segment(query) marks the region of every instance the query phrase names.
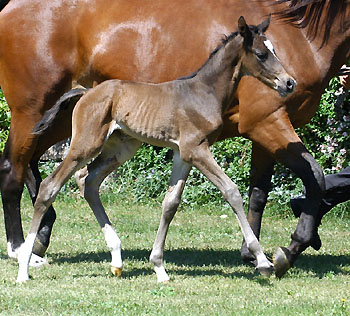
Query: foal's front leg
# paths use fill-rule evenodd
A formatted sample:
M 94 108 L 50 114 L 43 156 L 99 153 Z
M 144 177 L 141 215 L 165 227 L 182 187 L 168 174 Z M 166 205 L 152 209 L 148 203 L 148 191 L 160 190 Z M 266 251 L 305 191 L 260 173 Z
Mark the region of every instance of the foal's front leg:
M 173 167 L 171 177 L 169 184 L 168 190 L 162 204 L 162 214 L 157 234 L 150 257 L 150 261 L 153 263 L 155 272 L 156 272 L 158 282 L 165 282 L 169 281 L 169 277 L 164 267 L 163 257 L 165 241 L 169 226 L 177 210 L 185 184 L 187 178 L 191 168 L 191 165 L 181 160 L 178 150 L 174 152 Z
M 191 150 L 190 155 L 192 158 L 192 164 L 202 172 L 220 191 L 235 213 L 242 231 L 246 243 L 249 250 L 257 260 L 256 270 L 257 268 L 261 274 L 270 275 L 273 269 L 273 264 L 268 260 L 263 252 L 259 242 L 253 232 L 248 222 L 244 212 L 242 199 L 237 187 L 223 171 L 216 162 L 212 155 L 206 142 L 204 142 Z

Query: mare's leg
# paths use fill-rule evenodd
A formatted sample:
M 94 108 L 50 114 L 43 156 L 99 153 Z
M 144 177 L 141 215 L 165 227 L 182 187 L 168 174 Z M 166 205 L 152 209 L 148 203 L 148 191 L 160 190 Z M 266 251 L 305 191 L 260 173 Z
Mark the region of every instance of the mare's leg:
M 111 253 L 112 258 L 111 263 L 111 270 L 114 275 L 120 276 L 122 271 L 121 242 L 120 239 L 111 224 L 100 199 L 99 192 L 99 188 L 104 179 L 113 171 L 123 163 L 133 157 L 141 145 L 141 142 L 128 136 L 113 134 L 104 145 L 102 153 L 90 164 L 88 166 L 83 188 L 82 188 L 84 196 L 93 211 L 96 218 L 104 234 L 107 245 Z
M 259 240 L 262 218 L 267 199 L 271 186 L 271 179 L 273 171 L 274 162 L 274 158 L 256 143 L 253 143 L 252 152 L 250 176 L 249 209 L 247 217 L 248 217 L 248 221 L 255 235 Z M 241 255 L 244 262 L 251 262 L 255 265 L 256 264 L 255 259 L 249 251 L 245 241 L 243 240 L 241 251 Z
M 0 188 L 4 211 L 6 233 L 8 244 L 8 253 L 10 257 L 17 258 L 19 248 L 24 242 L 20 210 L 20 204 L 25 178 L 26 180 L 28 166 L 39 145 L 42 146 L 42 140 L 38 146 L 38 137 L 32 134 L 32 130 L 35 124 L 40 118 L 45 104 L 53 104 L 56 99 L 64 92 L 65 88 L 56 82 L 54 92 L 42 83 L 33 80 L 33 86 L 17 88 L 11 86 L 12 90 L 8 88 L 4 87 L 4 93 L 11 109 L 11 121 L 10 132 L 3 155 L 0 158 Z M 52 132 L 54 136 L 50 135 L 47 138 L 54 142 L 59 139 L 63 139 L 69 135 L 70 131 L 70 119 L 66 124 L 65 120 L 60 120 L 60 127 Z M 40 249 L 40 255 L 44 254 L 46 246 Z M 17 78 L 27 77 L 24 75 L 20 77 L 20 70 L 18 70 Z M 46 234 L 41 234 L 44 240 L 44 236 L 50 237 Z M 49 242 L 43 240 L 43 246 Z M 40 95 L 45 91 L 45 96 Z M 32 185 L 33 190 L 37 185 Z M 44 79 L 49 81 L 49 77 Z M 52 222 L 53 215 L 50 220 Z
M 165 282 L 169 280 L 168 275 L 164 267 L 163 256 L 165 241 L 169 226 L 177 210 L 185 184 L 187 177 L 192 166 L 182 160 L 178 151 L 174 151 L 173 167 L 168 190 L 162 204 L 162 215 L 156 237 L 150 257 L 150 261 L 153 263 L 155 272 L 156 272 L 158 282 Z
M 256 268 L 263 274 L 270 275 L 273 266 L 266 257 L 262 250 L 259 242 L 253 232 L 249 224 L 244 212 L 242 199 L 237 187 L 223 171 L 216 162 L 209 150 L 207 143 L 203 143 L 191 151 L 192 159 L 192 164 L 200 170 L 220 191 L 225 199 L 234 211 L 237 218 L 249 250 L 257 260 Z
M 20 210 L 20 203 L 23 190 L 26 173 L 33 149 L 36 145 L 36 139 L 31 134 L 32 126 L 30 121 L 32 117 L 22 114 L 13 113 L 11 120 L 10 134 L 6 144 L 4 152 L 0 159 L 0 188 L 4 212 L 6 233 L 8 244 L 8 253 L 11 258 L 17 258 L 19 248 L 24 242 Z
M 306 190 L 306 204 L 295 231 L 291 236 L 292 240 L 288 247 L 279 247 L 275 255 L 275 272 L 277 277 L 282 277 L 293 264 L 298 257 L 306 248 L 312 244 L 317 232 L 316 222 L 318 215 L 318 209 L 325 187 L 324 178 L 322 170 L 310 153 L 307 150 L 296 133 L 284 109 L 282 108 L 273 113 L 258 124 L 254 125 L 249 132 L 249 138 L 256 142 L 280 162 L 290 169 L 302 180 Z M 248 218 L 253 218 L 257 214 L 263 212 L 250 212 Z M 261 174 L 265 174 L 262 170 Z
M 4 213 L 4 217 L 8 247 L 8 254 L 10 258 L 17 258 L 18 254 L 18 250 L 24 241 L 21 219 L 20 208 L 20 201 L 23 190 L 23 181 L 17 178 L 16 173 L 10 161 L 8 153 L 6 150 L 0 159 L 0 187 L 2 202 Z

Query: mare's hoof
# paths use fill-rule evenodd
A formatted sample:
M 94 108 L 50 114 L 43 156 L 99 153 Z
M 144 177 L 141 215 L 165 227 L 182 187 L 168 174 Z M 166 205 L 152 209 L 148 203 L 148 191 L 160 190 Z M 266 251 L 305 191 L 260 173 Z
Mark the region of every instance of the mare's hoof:
M 287 255 L 289 251 L 287 248 L 283 247 L 279 247 L 276 251 L 273 261 L 274 262 L 274 266 L 275 274 L 277 278 L 281 278 L 291 267 L 291 265 L 287 257 Z
M 121 277 L 122 272 L 122 268 L 119 268 L 111 266 L 111 271 L 113 275 L 117 277 Z
M 48 247 L 42 244 L 39 239 L 40 238 L 36 237 L 32 252 L 38 256 L 40 257 L 44 257 L 47 249 Z

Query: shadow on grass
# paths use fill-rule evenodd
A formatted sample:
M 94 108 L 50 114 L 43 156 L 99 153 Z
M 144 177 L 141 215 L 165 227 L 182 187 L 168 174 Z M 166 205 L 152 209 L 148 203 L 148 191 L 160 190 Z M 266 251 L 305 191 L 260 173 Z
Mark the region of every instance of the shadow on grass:
M 331 255 L 323 254 L 319 255 L 302 255 L 295 263 L 295 268 L 308 272 L 312 272 L 316 274 L 320 278 L 322 278 L 331 275 L 350 275 L 350 271 L 344 271 L 343 266 L 350 266 L 350 255 Z
M 233 273 L 224 271 L 222 267 L 243 266 L 239 250 L 221 250 L 207 249 L 201 250 L 190 248 L 170 249 L 165 252 L 165 260 L 168 265 L 167 270 L 170 275 L 186 275 L 190 276 L 217 275 L 229 278 L 243 277 L 249 279 L 255 278 L 259 274 L 253 270 L 253 265 L 251 271 L 247 272 L 238 271 Z M 350 255 L 328 255 L 322 254 L 320 255 L 302 255 L 295 263 L 296 268 L 306 272 L 310 271 L 314 273 L 320 278 L 326 277 L 330 275 L 350 275 L 350 271 L 344 271 L 343 266 L 350 266 Z M 51 261 L 55 263 L 103 262 L 104 261 L 110 261 L 110 252 L 91 252 L 89 253 L 81 253 L 71 256 L 59 254 L 50 254 Z M 124 249 L 122 253 L 123 260 L 149 262 L 150 250 L 146 249 Z M 145 268 L 145 269 L 134 268 L 123 276 L 130 277 L 153 274 L 153 270 Z M 265 282 L 258 279 L 258 282 L 262 285 L 269 285 L 269 282 Z
M 215 275 L 219 275 L 227 277 L 239 277 L 252 278 L 254 274 L 253 266 L 251 273 L 238 272 L 236 273 L 226 273 L 221 269 L 216 266 L 220 265 L 222 267 L 231 267 L 235 265 L 242 265 L 239 251 L 212 250 L 212 249 L 201 250 L 195 249 L 184 248 L 180 249 L 168 250 L 165 253 L 165 260 L 168 265 L 167 270 L 170 275 L 187 275 L 192 276 Z M 87 253 L 81 253 L 71 256 L 59 254 L 51 254 L 51 263 L 68 263 L 91 262 L 97 262 L 110 261 L 111 257 L 110 252 L 91 252 Z M 122 253 L 123 260 L 149 262 L 150 249 L 137 249 L 133 250 L 125 249 Z M 154 270 L 147 268 L 133 268 L 132 271 L 123 273 L 123 277 L 134 277 L 140 275 L 149 275 L 154 274 Z M 176 268 L 172 267 L 176 264 Z

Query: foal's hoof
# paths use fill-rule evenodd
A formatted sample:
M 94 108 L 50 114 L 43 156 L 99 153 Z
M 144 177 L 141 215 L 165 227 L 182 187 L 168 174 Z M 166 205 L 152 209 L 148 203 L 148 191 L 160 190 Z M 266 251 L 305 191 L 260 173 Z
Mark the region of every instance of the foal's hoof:
M 111 266 L 111 271 L 113 275 L 117 277 L 121 277 L 122 272 L 122 268 L 119 268 Z
M 270 277 L 274 270 L 274 268 L 272 264 L 270 266 L 262 267 L 256 267 L 256 268 L 259 272 L 262 275 L 268 277 Z
M 276 251 L 275 255 L 274 256 L 274 266 L 275 274 L 277 278 L 281 278 L 291 267 L 291 265 L 287 257 L 287 253 L 290 251 L 287 248 L 283 247 L 279 247 Z
M 248 264 L 252 265 L 256 267 L 257 265 L 257 261 L 255 257 L 251 254 L 247 247 L 246 243 L 244 241 L 241 248 L 241 257 L 242 261 L 246 264 Z

